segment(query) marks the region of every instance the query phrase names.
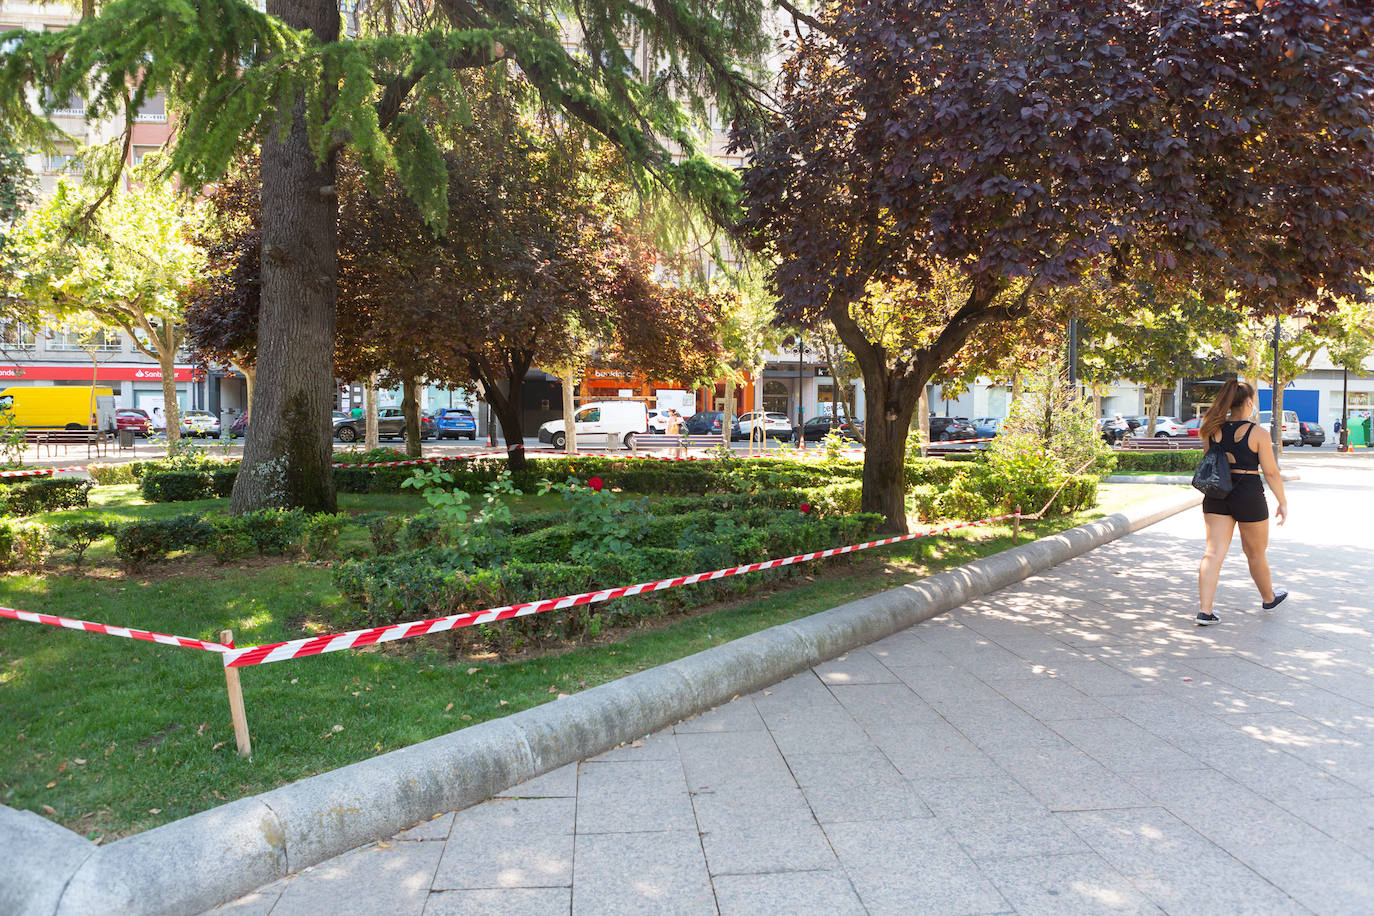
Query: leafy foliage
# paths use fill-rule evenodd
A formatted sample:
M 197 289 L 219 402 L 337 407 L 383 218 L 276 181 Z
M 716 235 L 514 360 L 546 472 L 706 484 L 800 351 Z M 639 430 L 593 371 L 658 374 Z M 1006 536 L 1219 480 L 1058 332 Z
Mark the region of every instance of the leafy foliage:
M 738 126 L 737 143 L 757 150 L 745 177 L 746 230 L 751 246 L 778 259 L 773 279 L 784 317 L 799 324 L 830 320 L 863 369 L 868 404 L 865 508 L 882 510 L 899 529 L 902 444 L 919 392 L 981 329 L 1027 317 L 1035 291 L 1073 285 L 1088 269 L 1138 266 L 1195 281 L 1215 300 L 1235 292 L 1250 310 L 1292 309 L 1299 301 L 1333 305 L 1337 296 L 1365 297 L 1357 278 L 1374 234 L 1374 146 L 1371 142 L 1371 14 L 1365 7 L 1326 0 L 1195 4 L 1186 0 L 1131 6 L 1109 0 L 945 3 L 940 0 L 839 0 L 827 7 L 820 28 L 802 37 L 785 68 L 780 118 Z

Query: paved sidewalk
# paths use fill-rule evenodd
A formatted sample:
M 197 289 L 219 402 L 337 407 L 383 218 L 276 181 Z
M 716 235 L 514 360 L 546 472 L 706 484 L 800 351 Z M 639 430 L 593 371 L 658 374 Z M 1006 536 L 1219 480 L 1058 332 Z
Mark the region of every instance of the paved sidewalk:
M 806 673 L 620 749 L 540 777 L 482 805 L 439 818 L 280 881 L 219 911 L 274 914 L 647 913 L 1374 913 L 1374 472 L 1312 468 L 1288 488 L 1295 520 L 1275 533 L 1270 562 L 1292 596 L 1277 612 L 1261 612 L 1237 543 L 1223 571 L 1216 628 L 1195 628 L 1195 573 L 1203 533 L 1196 509 Z

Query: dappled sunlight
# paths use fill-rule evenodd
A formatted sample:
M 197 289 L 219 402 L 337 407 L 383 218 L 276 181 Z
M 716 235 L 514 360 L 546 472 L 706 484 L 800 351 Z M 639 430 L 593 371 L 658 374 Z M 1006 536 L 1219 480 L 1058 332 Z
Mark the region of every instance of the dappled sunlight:
M 1068 885 L 1072 890 L 1083 898 L 1112 909 L 1122 909 L 1133 901 L 1118 890 L 1114 888 L 1095 883 L 1080 881 L 1073 881 Z

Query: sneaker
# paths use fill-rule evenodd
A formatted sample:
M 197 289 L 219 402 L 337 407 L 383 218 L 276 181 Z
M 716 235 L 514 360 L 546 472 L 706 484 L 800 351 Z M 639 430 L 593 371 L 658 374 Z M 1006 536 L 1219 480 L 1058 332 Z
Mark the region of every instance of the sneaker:
M 1272 601 L 1261 603 L 1264 610 L 1271 610 L 1275 608 L 1287 598 L 1289 593 L 1285 590 L 1281 589 L 1274 589 L 1274 597 Z
M 1205 614 L 1199 612 L 1196 617 L 1196 624 L 1199 626 L 1208 626 L 1216 624 L 1220 622 L 1219 616 L 1211 613 Z

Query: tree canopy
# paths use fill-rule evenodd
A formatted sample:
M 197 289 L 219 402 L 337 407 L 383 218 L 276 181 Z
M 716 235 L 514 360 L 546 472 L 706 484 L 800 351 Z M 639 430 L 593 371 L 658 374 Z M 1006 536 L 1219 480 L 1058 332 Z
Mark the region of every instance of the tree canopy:
M 905 528 L 900 463 L 906 431 L 919 391 L 980 327 L 1023 317 L 1036 290 L 1075 284 L 1086 269 L 1142 263 L 1154 271 L 1189 275 L 1213 298 L 1233 293 L 1251 310 L 1293 309 L 1300 301 L 1331 307 L 1341 296 L 1365 297 L 1359 275 L 1374 237 L 1374 159 L 1370 49 L 1374 20 L 1368 6 L 1332 0 L 1122 3 L 988 0 L 840 0 L 827 7 L 820 28 L 802 36 L 784 71 L 780 117 L 740 125 L 735 142 L 756 149 L 745 175 L 745 232 L 752 246 L 778 259 L 773 279 L 785 321 L 831 321 L 864 370 L 868 404 L 864 509 L 884 512 L 893 528 Z M 895 349 L 864 326 L 878 292 L 899 285 L 911 290 L 909 320 L 934 332 Z

